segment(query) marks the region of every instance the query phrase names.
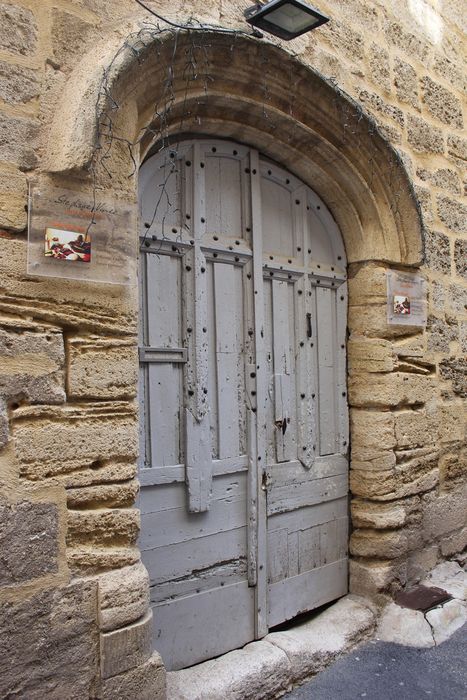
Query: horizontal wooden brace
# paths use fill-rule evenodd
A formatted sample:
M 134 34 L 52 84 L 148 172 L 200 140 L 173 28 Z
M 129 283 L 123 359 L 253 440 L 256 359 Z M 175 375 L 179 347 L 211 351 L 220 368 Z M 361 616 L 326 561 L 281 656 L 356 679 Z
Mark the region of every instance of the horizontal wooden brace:
M 139 347 L 139 359 L 140 363 L 187 363 L 187 348 L 166 348 L 144 347 Z

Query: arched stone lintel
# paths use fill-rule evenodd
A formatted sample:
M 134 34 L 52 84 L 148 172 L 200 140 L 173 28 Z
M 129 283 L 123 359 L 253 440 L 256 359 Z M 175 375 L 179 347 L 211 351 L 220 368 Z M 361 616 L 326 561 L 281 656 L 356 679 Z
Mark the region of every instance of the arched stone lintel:
M 101 47 L 83 59 L 70 78 L 52 126 L 46 168 L 51 173 L 83 171 L 94 157 L 100 120 L 111 112 L 122 138 L 134 143 L 153 117 L 155 103 L 165 104 L 164 86 L 170 61 L 174 69 L 172 104 L 164 136 L 176 135 L 182 124 L 185 132 L 236 139 L 253 146 L 290 169 L 321 196 L 335 217 L 344 237 L 349 262 L 379 260 L 394 264 L 418 266 L 422 259 L 422 230 L 420 213 L 410 180 L 395 149 L 382 138 L 371 119 L 349 98 L 319 75 L 279 47 L 251 38 L 209 34 L 210 82 L 202 94 L 198 83 L 187 92 L 186 83 L 176 77 L 182 75 L 189 38 L 188 33 L 182 31 L 177 37 L 178 55 L 173 49 L 172 32 L 164 40 L 147 38 L 147 45 L 138 56 L 131 50 L 129 37 L 137 35 L 138 25 Z M 268 89 L 267 100 L 258 87 L 265 62 L 268 66 Z M 152 144 L 150 138 L 143 139 L 134 154 L 141 162 Z M 180 117 L 202 98 L 205 104 L 197 106 L 196 121 Z M 227 49 L 230 53 L 231 62 L 222 60 Z M 124 166 L 120 153 L 118 168 Z

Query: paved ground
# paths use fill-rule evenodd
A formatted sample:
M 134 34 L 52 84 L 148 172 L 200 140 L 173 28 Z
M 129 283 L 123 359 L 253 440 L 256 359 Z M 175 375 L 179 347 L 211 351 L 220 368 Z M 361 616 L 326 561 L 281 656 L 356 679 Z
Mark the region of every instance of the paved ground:
M 389 643 L 373 641 L 361 646 L 333 664 L 308 683 L 285 696 L 289 700 L 358 700 L 362 698 L 369 700 L 423 700 L 427 697 L 431 700 L 467 700 L 467 624 L 448 640 L 437 647 L 426 649 L 418 649 Z

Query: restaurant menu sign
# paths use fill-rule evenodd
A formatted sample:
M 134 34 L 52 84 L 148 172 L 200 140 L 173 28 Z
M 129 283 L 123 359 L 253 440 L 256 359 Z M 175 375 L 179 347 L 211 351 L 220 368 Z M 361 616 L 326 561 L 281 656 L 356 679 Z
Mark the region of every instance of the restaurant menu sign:
M 27 274 L 51 277 L 117 284 L 130 284 L 134 281 L 136 260 L 135 247 L 135 207 L 125 202 L 118 202 L 93 193 L 85 193 L 48 185 L 31 185 L 29 196 Z
M 389 270 L 387 273 L 387 294 L 388 298 L 387 307 L 387 319 L 389 324 L 394 325 L 407 325 L 425 327 L 427 320 L 426 283 L 424 278 L 420 275 L 412 273 L 401 272 L 396 270 Z

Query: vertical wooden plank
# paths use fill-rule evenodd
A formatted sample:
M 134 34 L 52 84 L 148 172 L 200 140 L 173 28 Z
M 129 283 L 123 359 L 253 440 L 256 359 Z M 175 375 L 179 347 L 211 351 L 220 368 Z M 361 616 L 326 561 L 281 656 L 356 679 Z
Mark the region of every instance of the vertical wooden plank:
M 208 510 L 212 486 L 212 462 L 210 428 L 210 415 L 209 411 L 204 415 L 201 421 L 197 421 L 191 412 L 186 408 L 185 415 L 186 436 L 185 457 L 185 464 L 188 487 L 188 508 L 190 512 L 204 512 Z
M 299 532 L 299 572 L 300 574 L 318 567 L 321 565 L 320 532 L 320 526 L 316 526 Z
M 214 281 L 216 336 L 217 397 L 219 448 L 219 459 L 235 456 L 239 454 L 239 414 L 237 377 L 238 327 L 237 308 L 242 309 L 242 300 L 236 298 L 235 269 L 233 265 L 229 264 L 215 263 L 214 268 Z
M 312 310 L 312 297 L 311 287 L 308 276 L 304 276 L 295 284 L 303 293 L 296 296 L 296 335 L 295 339 L 296 355 L 296 380 L 297 422 L 297 456 L 303 466 L 309 469 L 314 462 L 315 452 L 313 448 L 316 440 L 316 430 L 315 403 L 313 397 L 316 393 L 314 389 L 312 359 L 312 349 L 314 345 L 316 333 Z
M 335 519 L 320 526 L 320 542 L 321 566 L 334 562 L 338 559 L 337 527 L 337 523 Z
M 318 364 L 319 398 L 319 419 L 320 455 L 333 454 L 336 450 L 336 422 L 335 403 L 336 381 L 334 368 L 335 324 L 335 311 L 333 303 L 333 291 L 325 288 L 316 289 L 317 313 Z
M 268 465 L 276 463 L 276 455 L 275 434 L 276 430 L 274 420 L 275 416 L 274 393 L 274 369 L 273 346 L 273 313 L 272 290 L 272 280 L 265 277 L 263 291 L 264 305 L 263 316 L 264 320 L 262 344 L 263 344 L 265 361 L 265 376 L 267 381 L 266 390 L 266 396 L 261 400 L 264 408 L 265 442 L 266 460 Z
M 207 278 L 207 263 L 201 248 L 201 243 L 206 227 L 205 194 L 204 172 L 199 143 L 194 143 L 193 150 L 193 222 L 194 243 L 192 251 L 187 258 L 190 262 L 185 268 L 186 310 L 189 342 L 188 351 L 189 358 L 186 368 L 187 389 L 185 418 L 186 477 L 188 488 L 188 508 L 190 512 L 204 512 L 209 509 L 209 502 L 212 480 L 212 457 L 210 427 L 210 416 L 208 394 L 208 358 L 209 354 L 208 341 Z
M 208 278 L 207 282 L 208 290 L 208 341 L 208 391 L 211 420 L 211 442 L 213 458 L 219 458 L 219 425 L 217 407 L 218 403 L 217 398 L 218 394 L 216 356 L 216 344 L 215 340 L 216 336 L 215 301 L 214 284 L 214 264 L 208 261 L 207 272 Z
M 285 183 L 284 177 L 284 184 L 280 184 L 274 181 L 267 176 L 263 176 L 261 180 L 262 216 L 262 223 L 265 233 L 264 252 L 284 256 L 293 256 L 294 252 L 293 247 L 293 238 L 291 234 L 292 228 L 292 199 L 290 190 Z
M 299 535 L 298 531 L 288 533 L 288 576 L 290 577 L 298 575 L 299 571 Z
M 176 256 L 146 253 L 147 265 L 146 291 L 147 297 L 147 344 L 154 347 L 180 347 L 180 305 L 181 297 L 180 258 Z
M 261 201 L 261 190 L 259 157 L 257 151 L 250 150 L 252 224 L 253 258 L 254 335 L 255 340 L 256 372 L 258 402 L 256 416 L 256 467 L 258 471 L 256 499 L 257 517 L 257 582 L 255 594 L 256 614 L 255 636 L 260 639 L 268 632 L 268 601 L 267 564 L 266 491 L 268 477 L 266 467 L 265 403 L 267 396 L 267 383 L 265 350 L 263 341 L 264 331 L 263 267 L 263 247 Z
M 273 309 L 273 342 L 274 364 L 274 392 L 275 410 L 274 421 L 276 428 L 275 432 L 276 456 L 278 463 L 297 457 L 294 453 L 295 441 L 295 426 L 292 420 L 292 388 L 291 375 L 293 370 L 290 349 L 289 316 L 290 316 L 288 282 L 273 280 L 272 285 Z
M 150 430 L 151 452 L 151 467 L 180 464 L 180 423 L 179 419 L 180 413 L 180 365 L 165 363 L 148 364 L 148 383 L 151 421 Z
M 150 364 L 143 369 L 144 385 L 145 389 L 144 414 L 146 418 L 146 451 L 150 456 L 150 460 L 146 460 L 146 466 L 163 466 L 180 463 L 180 365 L 165 364 Z M 180 304 L 181 300 L 180 279 L 180 260 L 179 256 L 159 255 L 145 252 L 145 268 L 143 279 L 146 302 L 144 343 L 154 347 L 180 347 Z
M 268 550 L 269 554 L 268 563 L 268 580 L 269 584 L 285 579 L 288 575 L 288 534 L 286 529 L 278 529 L 268 533 Z

